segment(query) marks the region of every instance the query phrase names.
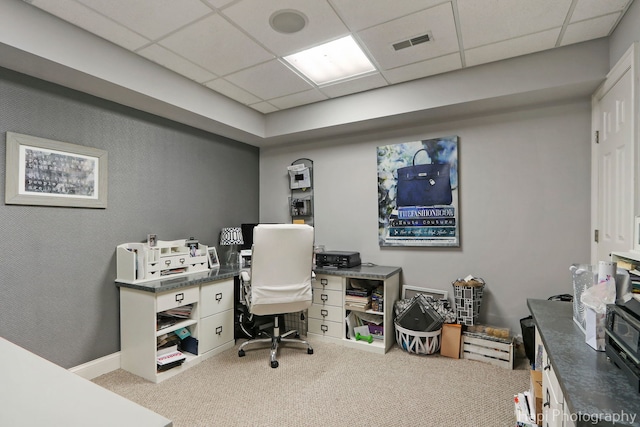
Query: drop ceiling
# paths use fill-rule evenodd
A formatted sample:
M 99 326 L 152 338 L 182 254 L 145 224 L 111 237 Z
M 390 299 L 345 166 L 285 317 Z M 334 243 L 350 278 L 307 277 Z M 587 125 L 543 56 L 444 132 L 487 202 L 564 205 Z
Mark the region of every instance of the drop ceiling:
M 23 0 L 30 4 L 202 85 L 260 113 L 266 114 L 475 66 L 609 36 L 633 0 L 277 0 Z M 359 78 L 318 87 L 286 66 L 281 57 L 352 34 L 378 70 Z M 282 10 L 300 12 L 306 19 L 306 25 L 301 31 L 289 34 L 279 32 L 270 27 L 270 17 Z M 429 34 L 429 42 L 408 42 Z M 408 47 L 396 50 L 398 44 Z

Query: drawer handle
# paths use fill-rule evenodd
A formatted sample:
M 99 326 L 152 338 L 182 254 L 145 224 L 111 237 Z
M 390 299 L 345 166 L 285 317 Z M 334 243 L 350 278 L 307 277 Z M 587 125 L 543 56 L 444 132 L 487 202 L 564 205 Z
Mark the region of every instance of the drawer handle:
M 326 325 L 321 325 L 321 329 L 323 332 L 327 332 L 328 330 L 328 326 Z
M 328 301 L 328 295 L 326 294 L 321 294 L 321 300 L 324 302 Z
M 328 279 L 321 279 L 321 285 L 323 286 L 327 286 L 328 284 Z
M 323 317 L 327 317 L 328 315 L 328 310 L 322 309 L 321 310 L 321 316 Z
M 215 332 L 217 335 L 221 335 L 222 331 L 222 326 L 218 326 L 215 331 Z
M 551 368 L 550 364 L 549 364 L 545 366 L 544 366 L 543 370 L 550 370 Z
M 548 401 L 544 403 L 543 406 L 546 407 L 550 407 L 550 402 Z
M 180 264 L 184 264 L 185 262 L 185 258 L 181 258 L 179 259 L 180 263 Z
M 179 294 L 175 294 L 175 301 L 179 303 L 181 303 L 184 299 L 184 293 L 177 293 Z
M 215 296 L 216 301 L 217 301 L 219 304 L 222 299 L 222 293 L 217 293 Z
M 165 262 L 166 266 L 169 266 L 171 264 L 171 260 L 166 260 Z

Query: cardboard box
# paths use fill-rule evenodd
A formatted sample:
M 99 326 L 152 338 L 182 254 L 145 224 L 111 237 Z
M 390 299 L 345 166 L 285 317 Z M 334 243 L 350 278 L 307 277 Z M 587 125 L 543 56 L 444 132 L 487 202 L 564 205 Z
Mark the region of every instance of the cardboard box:
M 440 355 L 453 358 L 460 359 L 461 345 L 462 325 L 458 324 L 444 324 L 442 330 Z
M 542 399 L 543 401 L 542 382 L 542 371 L 532 370 L 530 372 L 530 391 L 532 398 L 533 404 L 532 413 L 534 413 L 536 422 L 538 425 L 542 425 L 542 410 L 543 406 Z

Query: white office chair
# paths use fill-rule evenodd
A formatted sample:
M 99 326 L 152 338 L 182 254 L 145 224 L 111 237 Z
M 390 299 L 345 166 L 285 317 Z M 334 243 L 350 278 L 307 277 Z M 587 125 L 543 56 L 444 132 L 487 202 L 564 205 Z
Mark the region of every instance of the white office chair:
M 246 271 L 241 272 L 241 281 L 245 302 L 252 316 L 274 315 L 274 330 L 271 338 L 259 338 L 246 341 L 239 347 L 238 354 L 240 358 L 245 355 L 244 347 L 256 343 L 271 343 L 271 368 L 278 368 L 277 353 L 279 343 L 295 343 L 307 345 L 307 354 L 313 354 L 313 349 L 307 341 L 300 339 L 297 331 L 293 330 L 281 335 L 279 328 L 279 315 L 302 311 L 312 304 L 312 275 L 314 232 L 312 226 L 301 224 L 260 224 L 254 228 L 251 267 L 250 273 Z M 292 334 L 296 338 L 289 338 Z

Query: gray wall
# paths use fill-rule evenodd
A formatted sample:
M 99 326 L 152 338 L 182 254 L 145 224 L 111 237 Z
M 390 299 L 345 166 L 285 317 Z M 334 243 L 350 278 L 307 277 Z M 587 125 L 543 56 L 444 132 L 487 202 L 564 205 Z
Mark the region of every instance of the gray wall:
M 640 41 L 640 2 L 634 1 L 629 8 L 616 28 L 614 32 L 609 39 L 609 59 L 610 67 L 613 67 L 634 42 Z
M 67 368 L 119 351 L 119 301 L 115 278 L 115 248 L 117 244 L 146 240 L 147 233 L 156 233 L 161 240 L 174 240 L 192 236 L 209 245 L 216 245 L 220 229 L 224 226 L 257 221 L 258 215 L 259 183 L 258 179 L 259 153 L 257 148 L 195 129 L 0 68 L 0 138 L 8 131 L 104 149 L 109 155 L 108 208 L 104 210 L 11 205 L 0 204 L 0 249 L 3 265 L 0 275 L 0 335 L 55 363 Z M 5 143 L 0 145 L 0 177 L 5 178 Z M 4 183 L 0 190 L 4 201 Z
M 452 291 L 451 281 L 471 274 L 486 279 L 487 293 L 481 309 L 481 321 L 494 325 L 509 327 L 516 333 L 520 333 L 519 319 L 528 315 L 526 298 L 546 298 L 552 295 L 573 292 L 568 267 L 574 262 L 589 262 L 590 154 L 590 101 L 585 100 L 416 127 L 328 142 L 323 147 L 303 146 L 262 149 L 260 159 L 261 194 L 260 219 L 265 222 L 288 221 L 286 166 L 298 158 L 307 157 L 314 161 L 316 242 L 331 250 L 359 250 L 364 262 L 401 266 L 403 270 L 402 284 Z M 418 140 L 447 135 L 459 135 L 461 242 L 460 248 L 417 248 L 379 247 L 377 237 L 377 146 Z

